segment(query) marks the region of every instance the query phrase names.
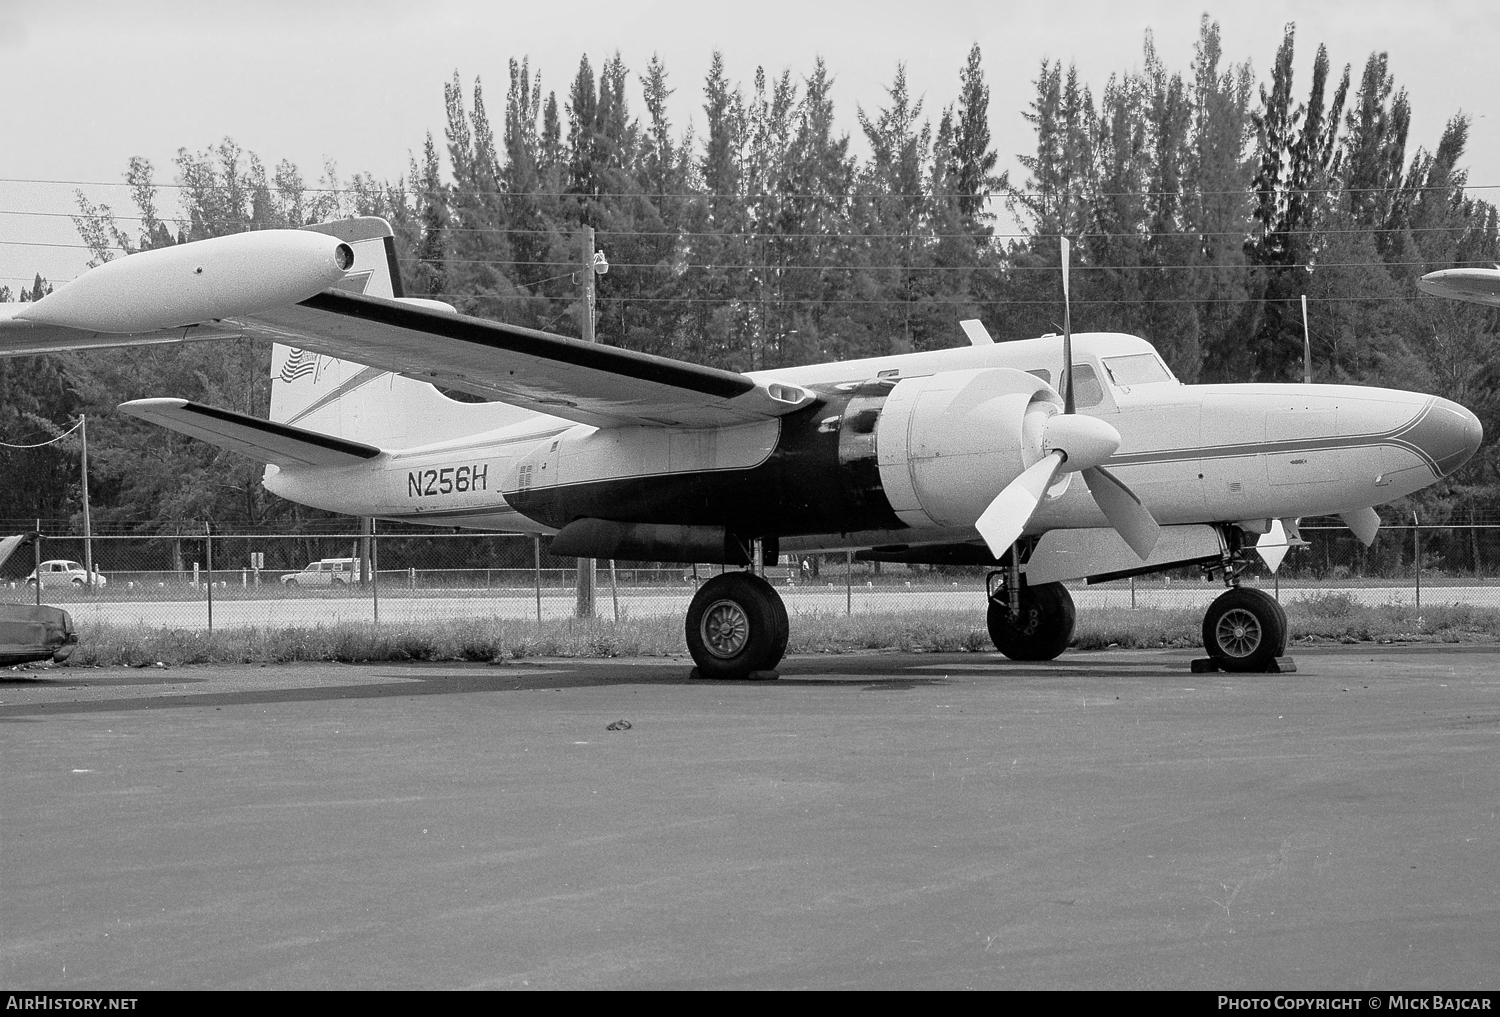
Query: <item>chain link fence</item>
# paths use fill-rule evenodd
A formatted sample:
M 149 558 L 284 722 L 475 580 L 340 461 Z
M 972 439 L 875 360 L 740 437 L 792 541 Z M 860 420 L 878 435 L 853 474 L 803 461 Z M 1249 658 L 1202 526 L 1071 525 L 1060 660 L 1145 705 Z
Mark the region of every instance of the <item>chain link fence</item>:
M 0 573 L 0 600 L 47 602 L 70 610 L 78 623 L 179 629 L 301 627 L 350 623 L 404 626 L 469 619 L 548 620 L 590 616 L 615 621 L 684 615 L 696 586 L 722 568 L 603 560 L 595 565 L 591 595 L 574 559 L 551 556 L 546 537 L 484 533 L 196 534 L 185 531 L 181 535 L 144 537 L 45 533 L 35 554 L 18 553 Z M 1288 601 L 1338 592 L 1366 605 L 1465 605 L 1500 608 L 1500 526 L 1385 526 L 1369 549 L 1341 526 L 1302 526 L 1308 546 L 1293 548 L 1275 576 L 1260 564 L 1244 579 Z M 983 610 L 987 569 L 864 562 L 842 553 L 783 558 L 765 571 L 793 615 L 861 615 Z M 1204 608 L 1222 587 L 1195 568 L 1094 585 L 1068 583 L 1079 608 Z M 92 559 L 94 583 L 82 564 Z M 42 562 L 40 591 L 34 564 Z

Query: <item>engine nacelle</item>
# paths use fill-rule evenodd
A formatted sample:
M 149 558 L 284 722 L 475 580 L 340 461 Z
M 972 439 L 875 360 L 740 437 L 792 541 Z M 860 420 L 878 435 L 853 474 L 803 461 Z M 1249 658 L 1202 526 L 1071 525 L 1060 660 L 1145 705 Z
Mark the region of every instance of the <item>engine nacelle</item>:
M 302 230 L 266 230 L 226 236 L 142 252 L 102 264 L 13 315 L 18 319 L 105 333 L 141 333 L 263 311 L 305 300 L 341 279 L 354 260 L 351 248 L 333 236 Z
M 1042 432 L 1047 419 L 1062 409 L 1061 399 L 1044 381 L 1030 374 L 1010 368 L 951 372 L 900 381 L 885 400 L 876 428 L 879 472 L 884 493 L 896 515 L 906 524 L 917 527 L 972 525 L 997 493 L 1042 456 Z

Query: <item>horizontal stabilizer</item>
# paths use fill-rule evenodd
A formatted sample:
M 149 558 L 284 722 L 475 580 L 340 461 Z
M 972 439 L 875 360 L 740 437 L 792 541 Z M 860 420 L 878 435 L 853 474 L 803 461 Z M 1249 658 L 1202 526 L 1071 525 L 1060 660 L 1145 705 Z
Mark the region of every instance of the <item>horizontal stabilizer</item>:
M 382 451 L 376 447 L 177 398 L 156 398 L 130 401 L 118 406 L 123 412 L 261 462 L 285 467 L 354 465 L 379 456 Z

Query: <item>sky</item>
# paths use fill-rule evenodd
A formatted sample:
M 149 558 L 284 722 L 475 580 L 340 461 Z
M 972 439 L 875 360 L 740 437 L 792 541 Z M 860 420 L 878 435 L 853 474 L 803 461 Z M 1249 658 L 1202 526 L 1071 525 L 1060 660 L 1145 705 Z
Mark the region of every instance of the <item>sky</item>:
M 635 75 L 657 53 L 669 72 L 674 130 L 704 125 L 702 83 L 714 51 L 722 51 L 729 76 L 750 91 L 757 66 L 801 79 L 821 54 L 835 77 L 834 99 L 839 128 L 859 139 L 855 108 L 879 109 L 899 64 L 934 124 L 958 93 L 959 73 L 971 45 L 980 44 L 990 96 L 991 134 L 1001 167 L 1023 182 L 1015 156 L 1035 145 L 1024 117 L 1042 59 L 1073 63 L 1098 98 L 1110 75 L 1139 69 L 1148 28 L 1166 68 L 1188 75 L 1201 14 L 1219 22 L 1225 62 L 1249 62 L 1265 82 L 1285 24 L 1296 22 L 1297 41 L 1293 95 L 1304 99 L 1318 43 L 1327 45 L 1335 69 L 1352 63 L 1355 83 L 1370 52 L 1386 51 L 1398 86 L 1407 88 L 1414 113 L 1407 157 L 1420 145 L 1433 149 L 1448 118 L 1461 110 L 1473 117 L 1466 163 L 1476 195 L 1500 200 L 1500 4 L 1492 0 L 1360 0 L 1100 2 L 1049 0 L 1045 3 L 779 0 L 727 5 L 677 0 L 548 3 L 465 0 L 260 0 L 121 2 L 0 0 L 0 284 L 15 288 L 38 272 L 58 283 L 80 274 L 86 259 L 69 218 L 77 189 L 125 214 L 133 210 L 119 182 L 132 155 L 149 158 L 168 184 L 177 150 L 203 151 L 228 136 L 271 166 L 290 159 L 312 183 L 331 159 L 342 178 L 358 171 L 394 181 L 430 132 L 442 144 L 444 83 L 457 71 L 468 89 L 481 77 L 498 131 L 511 57 L 526 57 L 561 100 L 585 53 L 596 70 L 617 50 Z M 637 84 L 631 113 L 644 115 Z

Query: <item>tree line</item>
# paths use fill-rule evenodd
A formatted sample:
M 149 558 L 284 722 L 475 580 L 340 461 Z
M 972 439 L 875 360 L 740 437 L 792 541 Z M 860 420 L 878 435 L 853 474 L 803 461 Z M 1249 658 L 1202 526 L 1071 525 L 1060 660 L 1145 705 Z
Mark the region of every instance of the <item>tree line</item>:
M 1133 332 L 1152 341 L 1184 382 L 1300 380 L 1305 294 L 1316 378 L 1434 391 L 1468 405 L 1497 434 L 1495 312 L 1416 296 L 1415 280 L 1427 270 L 1500 261 L 1496 206 L 1471 192 L 1462 162 L 1471 121 L 1456 110 L 1431 148 L 1410 140 L 1411 106 L 1384 53 L 1370 54 L 1358 76 L 1318 45 L 1309 82 L 1293 82 L 1296 29 L 1289 25 L 1264 77 L 1223 55 L 1218 25 L 1204 15 L 1186 71 L 1170 69 L 1147 32 L 1140 69 L 1111 76 L 1097 100 L 1073 66 L 1041 61 L 1026 115 L 1032 136 L 1013 140 L 1025 178 L 999 173 L 981 52 L 971 48 L 942 106 L 912 92 L 902 67 L 871 105 L 855 104 L 852 133 L 835 117 L 832 70 L 819 58 L 805 75 L 756 73 L 749 86 L 731 81 L 717 52 L 702 82 L 702 131 L 671 122 L 672 78 L 658 57 L 636 73 L 616 53 L 596 69 L 586 55 L 560 96 L 525 59 L 510 60 L 500 115 L 492 117 L 483 81 L 444 83 L 445 124 L 423 140 L 402 178 L 344 177 L 331 162 L 313 183 L 288 161 L 272 167 L 228 140 L 204 152 L 179 151 L 172 167 L 181 213 L 167 217 L 151 162 L 132 158 L 124 174 L 135 210 L 127 217 L 79 193 L 78 230 L 96 263 L 127 252 L 251 229 L 295 226 L 347 215 L 380 215 L 392 222 L 407 293 L 447 300 L 463 312 L 579 336 L 583 229 L 591 226 L 612 267 L 598 283 L 597 337 L 610 344 L 740 371 L 961 345 L 960 319 L 979 316 L 1001 342 L 1055 331 L 1062 319 L 1058 238 L 1072 238 L 1075 328 Z M 184 520 L 293 529 L 317 525 L 323 514 L 279 501 L 259 488 L 260 466 L 110 412 L 124 399 L 170 393 L 264 415 L 269 397 L 269 351 L 247 342 L 0 360 L 0 437 L 64 431 L 81 411 L 91 414 L 91 488 L 98 524 L 141 533 L 170 532 Z M 0 469 L 18 480 L 0 492 L 0 518 L 69 517 L 79 511 L 73 438 L 47 450 L 0 449 Z M 1497 459 L 1489 443 L 1456 483 L 1423 493 L 1424 520 L 1493 517 L 1500 505 Z M 20 299 L 46 292 L 40 278 Z

